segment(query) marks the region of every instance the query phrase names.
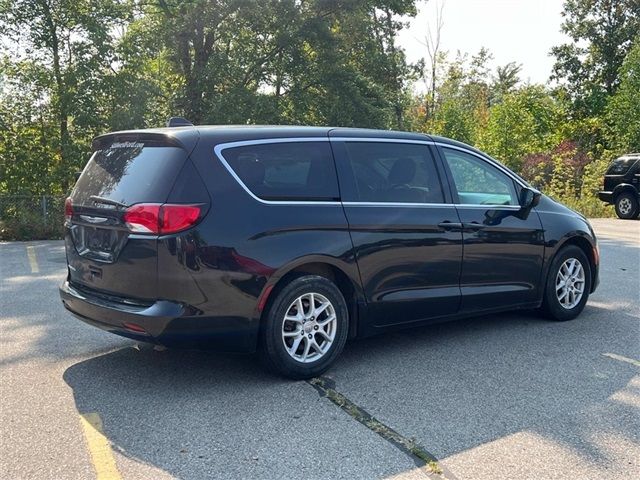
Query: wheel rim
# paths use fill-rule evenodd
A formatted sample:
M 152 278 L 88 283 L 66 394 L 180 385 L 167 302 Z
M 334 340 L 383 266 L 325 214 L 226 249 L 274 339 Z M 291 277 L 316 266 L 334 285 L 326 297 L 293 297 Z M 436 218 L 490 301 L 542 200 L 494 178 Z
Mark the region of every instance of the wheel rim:
M 326 297 L 318 293 L 309 292 L 300 296 L 293 301 L 287 310 L 282 325 L 282 337 L 287 353 L 295 360 L 301 363 L 310 363 L 319 360 L 330 350 L 335 338 L 337 326 L 337 319 L 334 306 Z
M 632 208 L 631 200 L 625 197 L 621 199 L 618 203 L 618 208 L 620 212 L 624 215 L 626 215 L 630 213 Z
M 585 272 L 583 266 L 580 261 L 574 258 L 570 258 L 565 261 L 560 268 L 556 277 L 555 285 L 557 298 L 561 306 L 566 309 L 571 309 L 579 304 L 584 294 L 585 284 Z

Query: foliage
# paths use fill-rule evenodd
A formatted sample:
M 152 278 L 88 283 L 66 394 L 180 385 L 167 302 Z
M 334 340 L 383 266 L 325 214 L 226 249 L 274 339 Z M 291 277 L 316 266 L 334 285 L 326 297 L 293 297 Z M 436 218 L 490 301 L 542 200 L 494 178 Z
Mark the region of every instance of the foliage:
M 625 153 L 628 149 L 636 152 L 640 151 L 640 34 L 637 35 L 634 46 L 623 63 L 620 74 L 621 78 L 620 86 L 609 102 L 607 113 L 607 118 L 610 129 L 611 146 L 620 153 Z
M 435 108 L 423 123 L 425 131 L 452 138 L 471 144 L 475 143 L 479 132 L 484 126 L 487 116 L 491 92 L 488 63 L 493 59 L 488 50 L 481 48 L 479 52 L 471 57 L 459 54 L 453 61 L 448 62 L 446 56 L 442 57 L 439 63 L 446 72 L 440 75 L 444 78 L 436 93 Z
M 554 47 L 551 52 L 556 58 L 554 69 L 554 78 L 563 81 L 563 86 L 572 98 L 576 113 L 582 116 L 588 116 L 602 113 L 610 96 L 614 94 L 620 83 L 619 70 L 630 48 L 632 40 L 640 29 L 640 0 L 565 0 L 563 15 L 565 19 L 561 29 L 571 39 L 571 43 Z
M 36 196 L 10 196 L 0 195 L 0 240 L 26 240 L 57 239 L 63 237 L 63 224 L 62 219 L 64 211 L 64 197 Z
M 311 124 L 415 130 L 451 137 L 485 150 L 552 195 L 588 214 L 611 214 L 596 197 L 607 163 L 616 155 L 640 149 L 640 0 L 565 0 L 563 29 L 571 42 L 554 48 L 556 86 L 522 84 L 519 65 L 513 62 L 492 68 L 492 54 L 484 48 L 472 55 L 442 51 L 439 40 L 443 10 L 439 14 L 436 35 L 427 42 L 428 60 L 411 66 L 395 40 L 407 18 L 416 14 L 415 0 L 147 0 L 0 0 L 0 195 L 22 196 L 66 195 L 88 157 L 92 138 L 105 131 L 162 126 L 168 117 L 179 114 L 201 124 Z M 24 210 L 3 206 L 1 222 L 18 236 L 54 235 L 54 231 L 27 229 L 39 216 L 38 202 Z M 430 81 L 425 95 L 416 94 L 413 84 L 421 76 Z
M 521 170 L 523 157 L 529 154 L 547 151 L 557 143 L 555 132 L 562 113 L 559 106 L 542 86 L 525 86 L 515 91 L 506 94 L 501 102 L 491 107 L 490 116 L 485 129 L 481 133 L 478 143 L 479 148 L 498 158 L 511 168 L 517 171 Z

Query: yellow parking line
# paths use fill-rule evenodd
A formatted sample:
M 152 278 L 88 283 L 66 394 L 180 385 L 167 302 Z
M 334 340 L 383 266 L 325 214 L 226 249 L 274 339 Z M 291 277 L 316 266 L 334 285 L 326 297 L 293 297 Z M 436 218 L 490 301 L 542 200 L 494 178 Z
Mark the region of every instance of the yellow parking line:
M 121 480 L 121 476 L 117 468 L 110 444 L 103 432 L 102 422 L 98 413 L 87 413 L 85 414 L 80 414 L 80 419 L 94 468 L 96 472 L 97 480 Z
M 640 367 L 640 361 L 636 360 L 616 354 L 612 353 L 603 353 L 602 355 L 616 360 L 624 362 Z
M 26 248 L 29 261 L 32 273 L 39 273 L 39 268 L 36 257 L 35 252 L 35 250 L 33 246 L 27 246 Z

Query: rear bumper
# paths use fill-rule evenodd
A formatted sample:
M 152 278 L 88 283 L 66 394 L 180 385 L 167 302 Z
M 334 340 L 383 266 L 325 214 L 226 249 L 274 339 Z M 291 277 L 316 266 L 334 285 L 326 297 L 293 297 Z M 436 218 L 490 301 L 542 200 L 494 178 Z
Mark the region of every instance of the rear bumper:
M 599 199 L 604 202 L 609 203 L 613 203 L 613 192 L 607 191 L 599 191 L 598 194 Z
M 256 349 L 257 328 L 250 319 L 235 317 L 223 317 L 207 316 L 193 307 L 165 300 L 159 300 L 147 305 L 130 304 L 113 298 L 91 293 L 84 289 L 79 289 L 65 280 L 59 290 L 60 296 L 65 308 L 79 319 L 86 323 L 115 334 L 141 341 L 171 346 L 202 347 L 210 347 L 220 351 L 231 352 L 250 352 Z

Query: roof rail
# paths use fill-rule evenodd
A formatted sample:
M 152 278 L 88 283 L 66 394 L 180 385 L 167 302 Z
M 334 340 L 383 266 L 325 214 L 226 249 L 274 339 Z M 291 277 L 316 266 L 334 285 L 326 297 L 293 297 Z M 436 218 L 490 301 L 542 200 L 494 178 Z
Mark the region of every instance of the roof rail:
M 166 127 L 170 127 L 193 126 L 193 123 L 192 123 L 188 120 L 182 117 L 171 117 L 167 122 Z

